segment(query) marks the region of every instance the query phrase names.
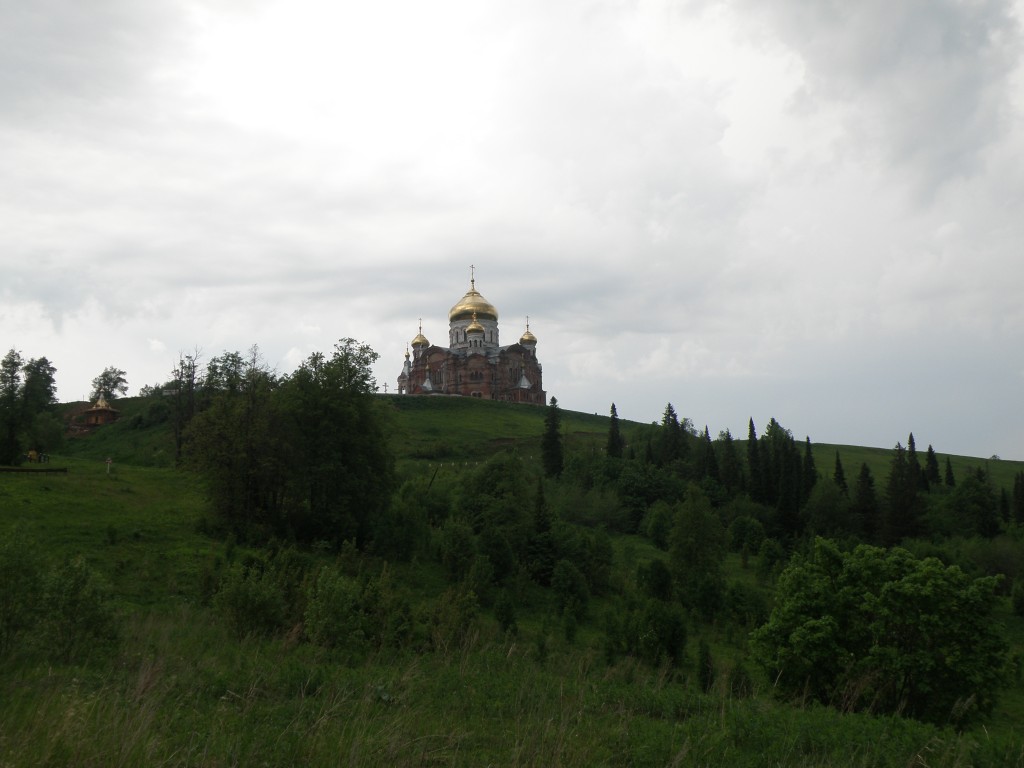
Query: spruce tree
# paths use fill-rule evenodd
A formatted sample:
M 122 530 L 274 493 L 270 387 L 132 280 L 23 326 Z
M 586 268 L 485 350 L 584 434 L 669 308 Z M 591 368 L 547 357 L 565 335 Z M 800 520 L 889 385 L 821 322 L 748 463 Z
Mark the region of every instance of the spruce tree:
M 746 446 L 747 452 L 748 476 L 748 490 L 752 500 L 759 503 L 764 503 L 764 484 L 761 459 L 759 452 L 759 445 L 753 421 L 750 417 L 748 428 L 748 437 Z
M 14 464 L 21 460 L 21 447 L 19 439 L 23 415 L 21 406 L 23 361 L 20 352 L 12 348 L 0 362 L 0 464 Z
M 942 481 L 940 474 L 940 470 L 938 460 L 932 445 L 929 445 L 927 450 L 925 464 L 925 477 L 930 487 L 936 487 L 940 485 Z
M 1024 470 L 1015 475 L 1011 505 L 1013 521 L 1019 525 L 1024 525 Z
M 907 454 L 907 461 L 908 481 L 914 489 L 925 492 L 928 492 L 928 482 L 925 473 L 920 464 L 916 449 L 915 439 L 912 432 L 908 437 Z
M 727 428 L 724 432 L 720 432 L 718 441 L 720 449 L 721 459 L 719 463 L 719 471 L 720 481 L 731 494 L 737 490 L 742 484 L 742 471 L 739 457 L 736 451 L 736 446 L 730 432 Z
M 610 411 L 610 421 L 606 451 L 607 456 L 611 458 L 622 458 L 624 445 L 624 441 L 621 435 L 619 420 L 615 404 L 612 403 Z
M 716 482 L 720 481 L 719 469 L 717 459 L 712 441 L 709 432 L 707 425 L 702 437 L 702 443 L 700 459 L 700 464 L 698 468 L 698 477 L 710 479 Z
M 956 486 L 956 483 L 950 458 L 947 456 L 946 460 L 944 482 L 947 487 L 952 488 Z
M 885 546 L 892 546 L 899 543 L 902 539 L 916 535 L 919 531 L 918 506 L 919 477 L 913 472 L 913 467 L 908 459 L 908 451 L 899 442 L 895 448 L 886 485 L 886 503 L 882 534 L 882 541 Z M 918 474 L 921 467 L 917 466 Z
M 545 430 L 542 440 L 542 462 L 545 475 L 549 477 L 556 477 L 561 474 L 563 467 L 563 456 L 562 439 L 560 426 L 561 418 L 557 400 L 553 395 L 550 400 L 545 419 Z
M 855 486 L 851 509 L 851 513 L 857 518 L 863 533 L 865 541 L 872 543 L 880 543 L 881 537 L 881 514 L 873 477 L 869 467 L 866 463 L 862 463 Z
M 811 442 L 809 436 L 805 437 L 805 449 L 802 470 L 802 475 L 803 491 L 801 501 L 801 506 L 809 498 L 810 493 L 817 481 L 818 477 L 816 467 L 813 456 Z
M 839 487 L 845 496 L 849 497 L 849 490 L 844 471 L 840 458 L 839 452 L 836 450 L 835 457 L 835 467 L 833 476 L 833 480 L 836 486 Z

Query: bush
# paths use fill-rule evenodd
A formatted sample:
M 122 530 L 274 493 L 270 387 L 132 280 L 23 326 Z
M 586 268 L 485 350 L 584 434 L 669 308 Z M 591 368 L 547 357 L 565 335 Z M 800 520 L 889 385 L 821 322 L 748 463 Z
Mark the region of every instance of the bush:
M 908 715 L 938 723 L 966 721 L 975 711 L 989 712 L 1002 677 L 1007 645 L 991 623 L 998 577 L 970 578 L 955 566 L 945 566 L 935 558 L 916 559 L 904 549 L 886 550 L 862 545 L 845 554 L 831 542 L 819 538 L 810 557 L 795 559 L 779 579 L 775 607 L 768 623 L 754 632 L 751 638 L 756 657 L 783 695 L 807 697 L 848 710 L 867 710 Z
M 0 657 L 11 651 L 24 633 L 36 624 L 40 610 L 39 602 L 42 590 L 42 575 L 34 543 L 17 527 L 0 537 Z
M 1017 581 L 1013 588 L 1011 596 L 1013 612 L 1016 616 L 1024 617 L 1024 583 Z
M 43 588 L 42 618 L 40 624 L 42 645 L 49 649 L 60 659 L 69 660 L 88 650 L 103 649 L 113 644 L 118 634 L 114 616 L 107 599 L 107 590 L 96 572 L 87 565 L 82 557 L 77 557 L 50 572 L 45 580 Z
M 323 647 L 342 647 L 354 650 L 363 650 L 367 644 L 367 618 L 361 607 L 359 586 L 356 582 L 333 569 L 324 566 L 309 586 L 306 594 L 305 631 L 310 641 Z
M 240 637 L 250 634 L 269 635 L 283 628 L 286 620 L 286 602 L 284 593 L 274 577 L 257 564 L 248 566 L 236 564 L 228 570 L 214 599 L 214 605 L 224 616 L 235 633 Z

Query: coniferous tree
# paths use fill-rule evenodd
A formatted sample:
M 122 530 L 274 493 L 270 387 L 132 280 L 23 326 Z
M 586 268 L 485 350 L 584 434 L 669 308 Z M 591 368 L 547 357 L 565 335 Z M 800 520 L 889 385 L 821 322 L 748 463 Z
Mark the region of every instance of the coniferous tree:
M 748 428 L 748 435 L 746 447 L 747 451 L 748 479 L 748 490 L 752 500 L 759 503 L 763 503 L 765 499 L 764 488 L 764 482 L 759 444 L 753 420 L 750 417 Z
M 668 403 L 664 411 L 660 429 L 658 433 L 658 442 L 656 454 L 659 466 L 669 465 L 682 457 L 682 449 L 683 439 L 682 430 L 676 413 L 672 404 Z
M 903 539 L 919 534 L 919 511 L 918 496 L 920 467 L 917 466 L 918 475 L 914 473 L 912 466 L 908 460 L 908 451 L 899 442 L 895 448 L 886 485 L 886 502 L 883 522 L 882 541 L 885 546 L 893 546 Z
M 1024 470 L 1015 475 L 1011 504 L 1013 521 L 1019 525 L 1024 525 Z
M 881 514 L 873 477 L 869 467 L 866 463 L 862 463 L 855 486 L 851 509 L 851 514 L 858 519 L 866 541 L 877 544 L 881 539 Z
M 849 496 L 849 490 L 844 471 L 840 458 L 839 452 L 836 450 L 835 457 L 835 467 L 833 477 L 834 484 L 843 492 L 844 496 Z
M 941 484 L 942 480 L 940 473 L 939 463 L 932 445 L 929 445 L 927 450 L 925 464 L 925 479 L 930 487 L 937 487 Z
M 912 432 L 908 438 L 907 452 L 906 456 L 907 460 L 908 482 L 917 490 L 924 492 L 928 492 L 928 483 L 924 471 L 921 466 L 916 450 L 916 443 Z
M 808 435 L 805 440 L 805 450 L 801 474 L 802 478 L 803 490 L 801 504 L 805 502 L 809 498 L 810 493 L 817 481 L 818 477 L 816 467 L 813 456 L 811 442 Z
M 545 475 L 549 477 L 556 477 L 560 475 L 563 469 L 564 462 L 561 431 L 561 416 L 556 398 L 551 396 L 545 419 L 545 430 L 542 440 L 542 462 Z
M 720 481 L 731 495 L 742 486 L 742 470 L 740 461 L 734 441 L 729 430 L 727 429 L 719 434 L 718 440 L 720 456 L 719 465 L 719 471 Z
M 947 455 L 945 467 L 944 482 L 947 487 L 951 488 L 956 486 L 956 483 L 950 458 Z
M 606 451 L 607 456 L 611 458 L 622 458 L 624 445 L 624 441 L 621 435 L 619 420 L 615 404 L 612 403 L 610 411 L 610 421 Z
M 707 425 L 703 434 L 697 476 L 702 479 L 706 478 L 712 480 L 716 483 L 720 481 L 719 469 L 717 459 L 712 441 L 709 432 Z
M 29 360 L 23 367 L 22 403 L 26 423 L 40 413 L 52 409 L 57 403 L 55 375 L 57 371 L 46 357 Z
M 21 447 L 19 437 L 22 424 L 22 410 L 21 405 L 23 361 L 20 352 L 12 348 L 0 362 L 0 464 L 13 464 L 19 461 L 21 456 Z

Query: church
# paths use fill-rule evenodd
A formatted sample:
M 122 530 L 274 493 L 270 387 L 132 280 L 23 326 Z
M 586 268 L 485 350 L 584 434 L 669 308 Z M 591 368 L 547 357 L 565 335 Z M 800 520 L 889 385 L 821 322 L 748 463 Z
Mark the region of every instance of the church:
M 412 354 L 407 348 L 403 369 L 398 378 L 398 393 L 416 395 L 456 395 L 503 401 L 544 405 L 546 401 L 542 383 L 542 368 L 536 355 L 537 339 L 530 330 L 528 317 L 525 331 L 516 343 L 502 347 L 499 342 L 498 311 L 476 290 L 475 271 L 471 268 L 470 289 L 448 312 L 449 330 L 448 346 L 432 345 L 424 335 L 421 320 L 418 334 L 411 342 Z

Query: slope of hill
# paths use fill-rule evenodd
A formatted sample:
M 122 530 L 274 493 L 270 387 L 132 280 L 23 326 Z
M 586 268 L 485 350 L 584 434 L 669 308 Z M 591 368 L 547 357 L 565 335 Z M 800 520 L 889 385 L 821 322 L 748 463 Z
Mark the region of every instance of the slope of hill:
M 0 656 L 0 764 L 21 765 L 479 765 L 540 766 L 561 765 L 906 766 L 1023 765 L 1019 696 L 1008 696 L 986 728 L 965 733 L 892 717 L 841 713 L 818 706 L 776 702 L 767 679 L 739 685 L 735 654 L 744 641 L 741 629 L 689 622 L 685 661 L 675 667 L 605 657 L 605 621 L 623 605 L 596 594 L 579 625 L 560 619 L 546 591 L 516 581 L 516 630 L 504 631 L 496 603 L 478 605 L 449 581 L 437 557 L 392 564 L 356 553 L 278 549 L 307 574 L 294 590 L 299 601 L 320 567 L 339 568 L 364 597 L 400 607 L 394 614 L 416 628 L 402 647 L 325 648 L 302 641 L 302 625 L 280 633 L 235 632 L 215 591 L 232 574 L 273 572 L 272 556 L 211 532 L 202 486 L 195 475 L 169 468 L 174 439 L 150 401 L 122 400 L 122 421 L 74 439 L 52 464 L 69 468 L 68 475 L 0 475 L 0 543 L 13 541 L 51 564 L 80 556 L 101 575 L 114 601 L 120 643 L 70 659 L 54 659 L 32 643 Z M 457 399 L 390 398 L 392 436 L 400 465 L 411 474 L 438 462 L 473 465 L 512 446 L 529 462 L 538 449 L 545 413 L 541 408 Z M 664 554 L 639 536 L 613 536 L 612 584 L 635 582 L 638 566 Z M 562 420 L 568 450 L 601 452 L 607 436 L 608 418 L 565 411 Z M 814 446 L 818 470 L 829 476 L 838 449 L 849 478 L 863 460 L 884 478 L 890 451 L 846 446 Z M 706 641 L 720 673 L 706 692 L 697 684 L 700 640 Z M 725 563 L 731 580 L 755 594 L 760 588 L 753 572 L 732 554 Z M 1024 636 L 1024 627 L 1003 602 L 999 615 L 1015 637 Z M 623 422 L 626 435 L 639 435 L 650 426 Z

